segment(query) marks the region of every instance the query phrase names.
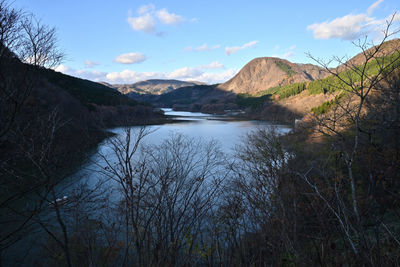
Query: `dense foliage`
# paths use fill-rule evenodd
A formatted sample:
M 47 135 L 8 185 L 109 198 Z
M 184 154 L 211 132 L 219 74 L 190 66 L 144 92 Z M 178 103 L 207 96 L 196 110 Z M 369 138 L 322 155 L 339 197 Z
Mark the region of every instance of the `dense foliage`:
M 275 61 L 275 64 L 283 71 L 289 76 L 293 75 L 294 73 L 295 75 L 295 71 L 293 71 L 291 67 L 287 63 L 280 61 Z
M 310 95 L 324 93 L 333 93 L 337 91 L 344 90 L 350 90 L 349 85 L 343 82 L 342 80 L 347 80 L 353 83 L 360 83 L 362 75 L 359 73 L 365 73 L 365 77 L 371 77 L 378 74 L 382 65 L 386 62 L 391 62 L 399 56 L 399 52 L 395 52 L 391 54 L 383 57 L 375 58 L 377 59 L 369 62 L 364 66 L 360 65 L 353 66 L 355 67 L 346 71 L 346 69 L 341 72 L 338 77 L 332 76 L 319 80 L 313 81 L 308 84 L 308 91 Z M 396 62 L 391 68 L 396 68 L 399 63 Z
M 272 95 L 278 95 L 280 99 L 287 98 L 287 97 L 296 95 L 300 93 L 306 89 L 307 83 L 305 82 L 298 82 L 300 83 L 296 83 L 283 86 L 273 87 L 263 91 L 259 92 L 256 96 L 261 96 L 269 94 Z
M 253 96 L 247 93 L 242 93 L 244 94 L 239 94 L 238 93 L 236 102 L 239 107 L 242 108 L 249 108 L 247 107 L 254 108 L 254 109 L 259 107 L 265 104 L 265 102 L 269 100 L 270 96 L 271 95 L 265 95 L 257 97 L 258 96 Z
M 311 108 L 311 112 L 318 116 L 326 113 L 333 107 L 339 103 L 340 99 L 346 95 L 345 92 L 342 92 L 333 99 L 329 101 L 327 101 L 318 106 Z
M 44 69 L 40 71 L 50 82 L 59 86 L 68 92 L 79 100 L 84 106 L 91 107 L 93 104 L 98 105 L 128 105 L 133 106 L 137 104 L 135 101 L 123 95 L 116 90 L 101 84 L 90 81 L 77 78 L 70 76 L 48 69 Z
M 296 83 L 282 87 L 274 94 L 279 95 L 280 99 L 286 98 L 290 96 L 296 95 L 300 93 L 306 89 L 306 83 L 302 82 L 304 83 Z
M 192 104 L 203 97 L 212 92 L 215 88 L 214 86 L 204 85 L 197 85 L 195 86 L 181 87 L 171 92 L 155 97 L 157 102 L 162 103 L 167 106 L 171 106 L 175 104 Z

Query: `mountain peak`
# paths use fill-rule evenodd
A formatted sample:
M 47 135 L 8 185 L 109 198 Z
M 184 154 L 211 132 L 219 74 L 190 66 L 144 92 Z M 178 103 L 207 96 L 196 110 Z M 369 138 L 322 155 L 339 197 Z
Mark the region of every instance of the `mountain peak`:
M 248 93 L 253 94 L 267 89 L 273 87 L 286 85 L 298 82 L 310 81 L 321 78 L 326 75 L 321 67 L 310 64 L 301 64 L 293 63 L 285 59 L 274 57 L 260 57 L 252 60 L 248 63 L 231 79 L 223 84 L 219 85 L 219 89 L 230 91 L 237 93 Z

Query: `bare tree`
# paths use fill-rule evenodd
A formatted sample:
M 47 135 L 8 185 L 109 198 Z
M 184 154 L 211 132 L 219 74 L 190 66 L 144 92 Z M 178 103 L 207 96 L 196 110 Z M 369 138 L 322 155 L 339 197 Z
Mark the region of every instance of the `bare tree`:
M 222 156 L 214 143 L 207 144 L 189 139 L 180 135 L 168 137 L 160 146 L 148 146 L 139 150 L 139 145 L 143 139 L 149 132 L 142 128 L 135 133 L 130 129 L 125 130 L 124 135 L 110 140 L 111 149 L 112 153 L 102 156 L 107 165 L 103 170 L 105 175 L 116 182 L 121 192 L 119 208 L 125 220 L 125 253 L 121 264 L 158 265 L 192 264 L 199 255 L 198 246 L 200 235 L 205 233 L 207 217 L 210 210 L 213 210 L 219 188 L 225 174 L 221 174 Z
M 288 169 L 287 162 L 293 157 L 283 146 L 278 130 L 273 128 L 266 128 L 255 131 L 248 135 L 245 142 L 237 148 L 237 162 L 232 165 L 234 176 L 226 190 L 224 201 L 221 207 L 220 216 L 225 219 L 222 228 L 226 229 L 226 239 L 230 241 L 227 249 L 231 254 L 229 262 L 234 265 L 256 266 L 266 264 L 282 264 L 285 260 L 286 255 L 298 256 L 297 245 L 297 231 L 298 225 L 297 220 L 297 189 Z
M 11 128 L 25 101 L 38 81 L 38 76 L 36 73 L 40 67 L 53 67 L 57 65 L 62 61 L 64 54 L 58 49 L 56 32 L 55 28 L 51 28 L 43 24 L 32 15 L 27 15 L 21 11 L 11 8 L 7 0 L 1 0 L 0 5 L 0 107 L 0 143 Z M 28 65 L 21 64 L 26 62 Z
M 19 44 L 19 37 L 21 29 L 20 21 L 22 16 L 22 11 L 13 9 L 9 5 L 6 0 L 0 0 L 0 40 L 1 46 L 0 53 L 0 57 L 3 57 L 5 53 L 9 52 L 6 50 L 14 50 Z
M 19 59 L 24 62 L 35 66 L 49 68 L 55 67 L 63 60 L 64 54 L 58 49 L 57 42 L 56 29 L 43 24 L 43 23 L 32 15 L 25 17 L 21 23 L 22 33 L 24 37 L 21 41 L 20 48 L 16 50 Z
M 34 206 L 24 202 L 42 189 L 48 193 L 50 188 L 54 186 L 54 181 L 50 181 L 48 177 L 53 177 L 53 173 L 45 173 L 53 167 L 43 165 L 48 161 L 50 151 L 54 146 L 54 139 L 57 132 L 61 126 L 57 110 L 53 111 L 46 115 L 40 114 L 29 122 L 24 121 L 21 112 L 27 99 L 37 84 L 39 68 L 53 66 L 62 60 L 63 54 L 57 49 L 57 40 L 54 28 L 45 27 L 31 15 L 26 15 L 23 11 L 12 8 L 8 1 L 0 0 L 0 151 L 8 151 L 8 153 L 2 153 L 0 164 L 0 175 L 1 179 L 0 190 L 1 229 L 0 234 L 0 258 L 2 251 L 10 246 L 23 237 L 32 222 L 33 217 L 38 213 L 46 198 L 40 199 Z M 36 130 L 37 135 L 33 134 L 33 130 L 30 126 L 37 126 L 41 123 L 45 123 L 44 127 Z M 24 168 L 33 168 L 28 173 Z
M 361 175 L 356 171 L 359 167 L 362 149 L 374 136 L 368 116 L 371 112 L 370 105 L 374 100 L 383 84 L 388 80 L 399 67 L 400 59 L 400 48 L 398 40 L 387 41 L 399 32 L 395 24 L 395 13 L 387 22 L 386 26 L 382 33 L 382 40 L 377 44 L 366 38 L 353 43 L 362 52 L 352 60 L 345 58 L 335 57 L 329 61 L 325 61 L 309 56 L 330 74 L 331 81 L 328 85 L 334 90 L 343 92 L 340 100 L 336 102 L 330 112 L 315 117 L 315 123 L 318 131 L 329 140 L 333 149 L 324 164 L 319 160 L 308 169 L 301 173 L 296 172 L 310 187 L 318 198 L 322 200 L 335 217 L 352 251 L 363 264 L 379 264 L 380 254 L 380 226 L 387 230 L 387 226 L 377 217 L 376 197 L 373 189 L 377 185 L 370 168 L 368 175 Z M 370 218 L 370 213 L 376 223 L 376 234 L 373 238 L 365 232 L 364 225 Z M 333 160 L 344 163 L 346 174 L 341 174 L 342 165 L 338 164 L 336 170 L 326 163 Z M 368 194 L 362 188 L 366 183 L 370 189 Z M 336 69 L 330 67 L 333 61 L 339 65 Z M 377 262 L 371 258 L 375 250 Z M 347 187 L 350 191 L 350 201 L 347 197 Z M 388 229 L 387 231 L 395 241 L 396 239 Z M 374 245 L 371 239 L 375 239 Z
M 5 217 L 2 216 L 0 236 L 1 251 L 12 245 L 16 242 L 30 234 L 36 232 L 37 228 L 35 225 L 43 212 L 49 208 L 49 203 L 55 203 L 54 210 L 57 215 L 57 219 L 66 236 L 66 229 L 60 214 L 60 208 L 57 204 L 56 188 L 63 178 L 58 172 L 58 159 L 53 157 L 56 144 L 57 137 L 61 129 L 65 126 L 65 122 L 59 117 L 58 110 L 54 109 L 50 114 L 43 114 L 30 123 L 41 130 L 33 132 L 29 125 L 19 125 L 15 126 L 10 130 L 12 138 L 8 138 L 7 142 L 12 145 L 14 149 L 10 151 L 10 155 L 8 159 L 4 160 L 0 169 L 3 183 L 1 188 L 4 193 L 1 199 L 0 206 L 2 213 Z M 21 169 L 21 165 L 25 167 Z M 3 221 L 7 217 L 9 218 Z

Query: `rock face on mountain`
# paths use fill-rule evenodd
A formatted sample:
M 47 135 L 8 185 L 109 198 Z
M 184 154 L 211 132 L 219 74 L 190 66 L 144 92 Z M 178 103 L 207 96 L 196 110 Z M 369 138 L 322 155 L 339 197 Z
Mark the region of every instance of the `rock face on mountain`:
M 190 82 L 175 80 L 150 79 L 152 80 L 147 80 L 138 82 L 133 84 L 122 84 L 112 85 L 112 87 L 116 89 L 123 94 L 127 94 L 133 92 L 140 94 L 153 94 L 158 95 L 172 91 L 178 88 L 203 84 L 199 82 Z
M 228 81 L 218 86 L 219 89 L 230 91 L 237 93 L 246 93 L 253 94 L 273 87 L 286 85 L 298 82 L 302 82 L 311 81 L 325 77 L 326 75 L 322 68 L 311 64 L 295 64 L 283 59 L 271 57 L 263 57 L 261 58 L 255 58 L 243 67 L 238 74 Z

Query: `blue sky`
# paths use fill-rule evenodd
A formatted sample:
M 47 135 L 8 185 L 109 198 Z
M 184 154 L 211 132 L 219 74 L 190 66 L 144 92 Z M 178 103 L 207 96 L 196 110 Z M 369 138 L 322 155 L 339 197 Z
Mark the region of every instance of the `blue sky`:
M 105 81 L 111 83 L 131 83 L 151 78 L 194 80 L 210 83 L 224 82 L 230 78 L 247 63 L 255 57 L 274 56 L 284 58 L 297 63 L 314 63 L 305 53 L 310 52 L 313 56 L 328 59 L 333 55 L 344 56 L 352 56 L 359 52 L 350 42 L 367 35 L 374 39 L 379 38 L 377 31 L 389 16 L 400 9 L 400 0 L 310 1 L 287 1 L 257 0 L 237 1 L 233 0 L 171 1 L 97 0 L 15 0 L 13 6 L 33 13 L 45 24 L 56 27 L 60 47 L 66 54 L 66 58 L 62 65 L 58 66 L 57 70 L 71 75 L 96 81 Z M 396 21 L 400 22 L 400 15 L 396 15 Z

